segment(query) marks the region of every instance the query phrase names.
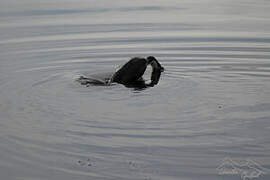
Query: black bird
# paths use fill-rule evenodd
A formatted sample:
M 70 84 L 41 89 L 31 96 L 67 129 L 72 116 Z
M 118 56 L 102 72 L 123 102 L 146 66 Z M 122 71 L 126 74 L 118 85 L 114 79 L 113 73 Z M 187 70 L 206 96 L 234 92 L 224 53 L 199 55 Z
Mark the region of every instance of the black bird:
M 155 57 L 151 56 L 150 56 L 145 59 L 145 58 L 134 57 L 125 64 L 118 70 L 116 72 L 112 72 L 92 74 L 88 76 L 84 77 L 84 76 L 79 77 L 77 80 L 79 82 L 83 85 L 89 86 L 90 85 L 109 85 L 114 82 L 122 84 L 126 86 L 127 87 L 131 87 L 137 89 L 143 89 L 147 87 L 151 87 L 155 85 L 159 82 L 160 76 L 164 69 L 156 59 Z M 151 81 L 150 83 L 146 83 L 142 76 L 145 72 L 147 67 L 150 64 L 152 68 Z
M 137 87 L 135 86 L 142 87 L 153 86 L 157 84 L 159 80 L 161 74 L 164 70 L 164 69 L 156 59 L 155 57 L 151 56 L 150 56 L 146 58 L 147 59 L 143 58 L 135 57 L 133 58 L 121 67 L 118 71 L 114 73 L 113 77 L 111 78 L 111 82 L 116 82 L 124 85 L 130 87 Z M 149 64 L 150 64 L 152 68 L 151 81 L 149 84 L 146 84 L 142 78 L 143 75 L 146 69 Z

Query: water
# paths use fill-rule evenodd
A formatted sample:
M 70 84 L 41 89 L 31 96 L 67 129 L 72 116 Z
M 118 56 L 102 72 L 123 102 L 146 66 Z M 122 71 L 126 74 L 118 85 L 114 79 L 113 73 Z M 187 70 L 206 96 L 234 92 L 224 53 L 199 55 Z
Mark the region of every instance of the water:
M 241 179 L 240 174 L 221 175 L 217 169 L 226 157 L 239 163 L 249 159 L 260 165 L 264 174 L 256 179 L 269 179 L 270 157 L 270 95 L 270 60 L 270 1 L 262 0 L 253 1 L 249 0 L 225 1 L 218 0 L 182 1 L 104 1 L 62 1 L 5 0 L 0 2 L 0 169 L 1 179 L 10 180 L 19 179 L 60 180 L 75 179 L 160 180 L 197 179 L 212 180 Z M 84 87 L 75 80 L 82 74 L 110 71 L 135 56 L 145 56 L 154 55 L 165 68 L 158 85 L 142 90 L 127 88 L 121 85 Z

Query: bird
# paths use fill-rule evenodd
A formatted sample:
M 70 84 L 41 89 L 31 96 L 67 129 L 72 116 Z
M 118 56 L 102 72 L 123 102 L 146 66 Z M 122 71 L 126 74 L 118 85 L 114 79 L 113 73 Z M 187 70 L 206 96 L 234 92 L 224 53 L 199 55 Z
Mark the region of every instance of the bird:
M 157 84 L 159 80 L 161 74 L 164 70 L 164 69 L 154 56 L 148 56 L 147 58 L 135 57 L 130 60 L 122 66 L 119 70 L 115 72 L 111 78 L 110 82 L 114 82 L 125 85 L 126 86 L 136 86 L 141 85 L 142 87 L 153 86 Z M 142 77 L 146 69 L 149 64 L 150 64 L 152 68 L 151 80 L 152 81 L 148 84 L 145 83 Z
M 161 73 L 165 70 L 164 69 L 154 56 L 148 56 L 147 58 L 135 57 L 130 59 L 130 60 L 117 70 L 113 72 L 104 72 L 93 74 L 86 76 L 81 76 L 76 80 L 79 82 L 83 85 L 89 86 L 92 85 L 100 85 L 104 86 L 113 84 L 115 83 L 122 84 L 127 87 L 138 89 L 142 89 L 155 86 L 159 81 Z M 151 65 L 152 69 L 151 78 L 151 82 L 147 84 L 143 78 L 143 77 L 148 65 Z

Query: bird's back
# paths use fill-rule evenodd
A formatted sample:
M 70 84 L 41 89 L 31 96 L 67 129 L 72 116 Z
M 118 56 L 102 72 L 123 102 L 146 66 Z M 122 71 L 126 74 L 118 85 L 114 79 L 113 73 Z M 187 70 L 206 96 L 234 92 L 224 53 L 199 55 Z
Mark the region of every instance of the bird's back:
M 127 84 L 132 83 L 140 79 L 143 75 L 146 69 L 147 65 L 147 60 L 143 58 L 140 58 L 136 57 L 134 58 L 133 58 L 129 61 L 115 73 L 113 78 L 113 82 L 115 82 L 123 84 Z

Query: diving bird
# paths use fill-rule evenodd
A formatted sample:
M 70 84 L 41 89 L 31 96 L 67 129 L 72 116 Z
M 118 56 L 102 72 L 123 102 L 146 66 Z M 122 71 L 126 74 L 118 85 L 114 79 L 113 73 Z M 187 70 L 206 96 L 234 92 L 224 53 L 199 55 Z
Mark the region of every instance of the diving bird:
M 125 85 L 127 87 L 142 88 L 151 87 L 155 85 L 159 82 L 160 76 L 164 69 L 154 56 L 150 56 L 146 58 L 135 57 L 130 60 L 117 70 L 114 72 L 92 74 L 86 77 L 82 76 L 77 80 L 83 85 L 109 85 L 112 83 L 117 83 Z M 145 72 L 147 68 L 148 65 L 151 65 L 152 69 L 151 77 L 151 81 L 150 83 L 146 83 L 142 76 Z
M 153 86 L 157 84 L 159 80 L 161 72 L 165 71 L 164 70 L 164 69 L 160 64 L 155 57 L 151 56 L 150 56 L 145 59 L 145 58 L 134 57 L 125 64 L 117 71 L 114 73 L 111 79 L 111 82 L 115 82 L 128 86 L 136 85 L 140 84 L 146 86 Z M 146 70 L 146 69 L 149 64 L 150 64 L 152 68 L 151 81 L 149 84 L 146 84 L 142 78 L 143 75 Z

